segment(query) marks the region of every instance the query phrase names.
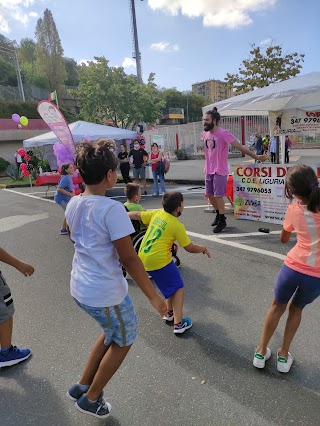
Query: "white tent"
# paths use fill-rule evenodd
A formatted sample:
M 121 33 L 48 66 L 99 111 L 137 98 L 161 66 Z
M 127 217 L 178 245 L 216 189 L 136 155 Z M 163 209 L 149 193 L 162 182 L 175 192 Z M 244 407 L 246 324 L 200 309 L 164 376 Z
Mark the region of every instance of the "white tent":
M 84 140 L 85 136 L 89 136 L 92 140 L 96 140 L 100 138 L 105 137 L 117 140 L 128 139 L 135 139 L 138 134 L 134 131 L 102 125 L 87 122 L 83 121 L 77 121 L 77 122 L 70 124 L 69 127 L 73 137 L 75 143 L 79 143 Z M 48 145 L 52 145 L 60 141 L 53 132 L 49 132 L 33 138 L 27 139 L 23 141 L 23 146 L 26 148 L 32 147 L 36 147 Z
M 320 72 L 312 72 L 307 74 L 295 77 L 285 81 L 273 84 L 263 88 L 254 90 L 250 92 L 229 98 L 225 100 L 211 104 L 207 106 L 203 107 L 203 113 L 210 110 L 214 107 L 216 107 L 221 116 L 267 115 L 269 111 L 291 110 L 296 108 L 311 111 L 320 110 Z

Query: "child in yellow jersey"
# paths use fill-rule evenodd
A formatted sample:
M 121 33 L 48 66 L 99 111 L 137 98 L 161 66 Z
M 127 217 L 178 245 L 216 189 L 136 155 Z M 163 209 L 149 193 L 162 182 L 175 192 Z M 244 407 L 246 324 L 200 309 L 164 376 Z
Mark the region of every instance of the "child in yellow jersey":
M 150 211 L 128 213 L 131 220 L 141 220 L 148 228 L 140 246 L 139 252 L 139 256 L 146 270 L 154 280 L 159 289 L 167 300 L 167 316 L 162 318 L 168 321 L 174 320 L 174 333 L 177 334 L 183 333 L 192 326 L 192 320 L 188 317 L 183 318 L 182 314 L 184 298 L 184 284 L 177 268 L 171 256 L 171 246 L 176 241 L 187 251 L 191 253 L 202 253 L 210 257 L 210 253 L 206 247 L 201 245 L 193 244 L 187 234 L 184 225 L 177 219 L 181 214 L 184 208 L 183 195 L 179 192 L 170 192 L 163 195 L 163 209 Z

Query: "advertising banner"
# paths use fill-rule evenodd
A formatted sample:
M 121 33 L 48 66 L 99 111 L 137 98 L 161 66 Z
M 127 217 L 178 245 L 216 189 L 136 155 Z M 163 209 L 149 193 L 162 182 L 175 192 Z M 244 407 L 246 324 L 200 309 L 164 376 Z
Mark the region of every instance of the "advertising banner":
M 288 167 L 280 165 L 266 165 L 262 164 L 242 165 L 234 165 L 234 214 L 236 219 L 243 219 L 267 222 L 268 223 L 282 224 L 289 200 L 285 196 L 285 177 Z
M 37 107 L 37 110 L 39 114 L 49 127 L 51 130 L 57 137 L 66 148 L 73 157 L 75 157 L 76 151 L 76 147 L 71 133 L 68 125 L 63 115 L 59 109 L 55 105 L 48 101 L 40 101 Z
M 320 132 L 320 111 L 306 111 L 298 109 L 291 109 L 293 110 L 279 111 L 269 111 L 269 119 L 271 131 L 271 136 L 282 135 L 291 135 L 296 133 L 299 134 L 308 134 L 316 132 Z

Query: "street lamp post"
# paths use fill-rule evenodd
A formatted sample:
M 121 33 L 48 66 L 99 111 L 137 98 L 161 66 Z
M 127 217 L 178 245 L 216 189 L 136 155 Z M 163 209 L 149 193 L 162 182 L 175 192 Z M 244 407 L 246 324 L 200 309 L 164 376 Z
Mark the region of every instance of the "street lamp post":
M 130 0 L 130 5 L 132 24 L 133 34 L 134 50 L 134 54 L 133 56 L 136 61 L 137 75 L 137 79 L 139 84 L 143 83 L 142 78 L 141 58 L 141 54 L 139 49 L 138 36 L 135 7 L 135 2 L 134 0 Z

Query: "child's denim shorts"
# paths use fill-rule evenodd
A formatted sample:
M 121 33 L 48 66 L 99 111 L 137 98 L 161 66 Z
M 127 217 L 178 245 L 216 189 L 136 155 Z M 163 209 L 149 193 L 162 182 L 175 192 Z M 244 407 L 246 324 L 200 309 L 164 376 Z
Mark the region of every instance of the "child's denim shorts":
M 122 347 L 131 345 L 137 337 L 138 331 L 137 319 L 132 300 L 128 293 L 121 304 L 106 308 L 100 307 L 92 307 L 83 304 L 74 299 L 77 304 L 99 324 L 105 334 L 104 344 L 109 345 L 114 341 L 118 346 Z

